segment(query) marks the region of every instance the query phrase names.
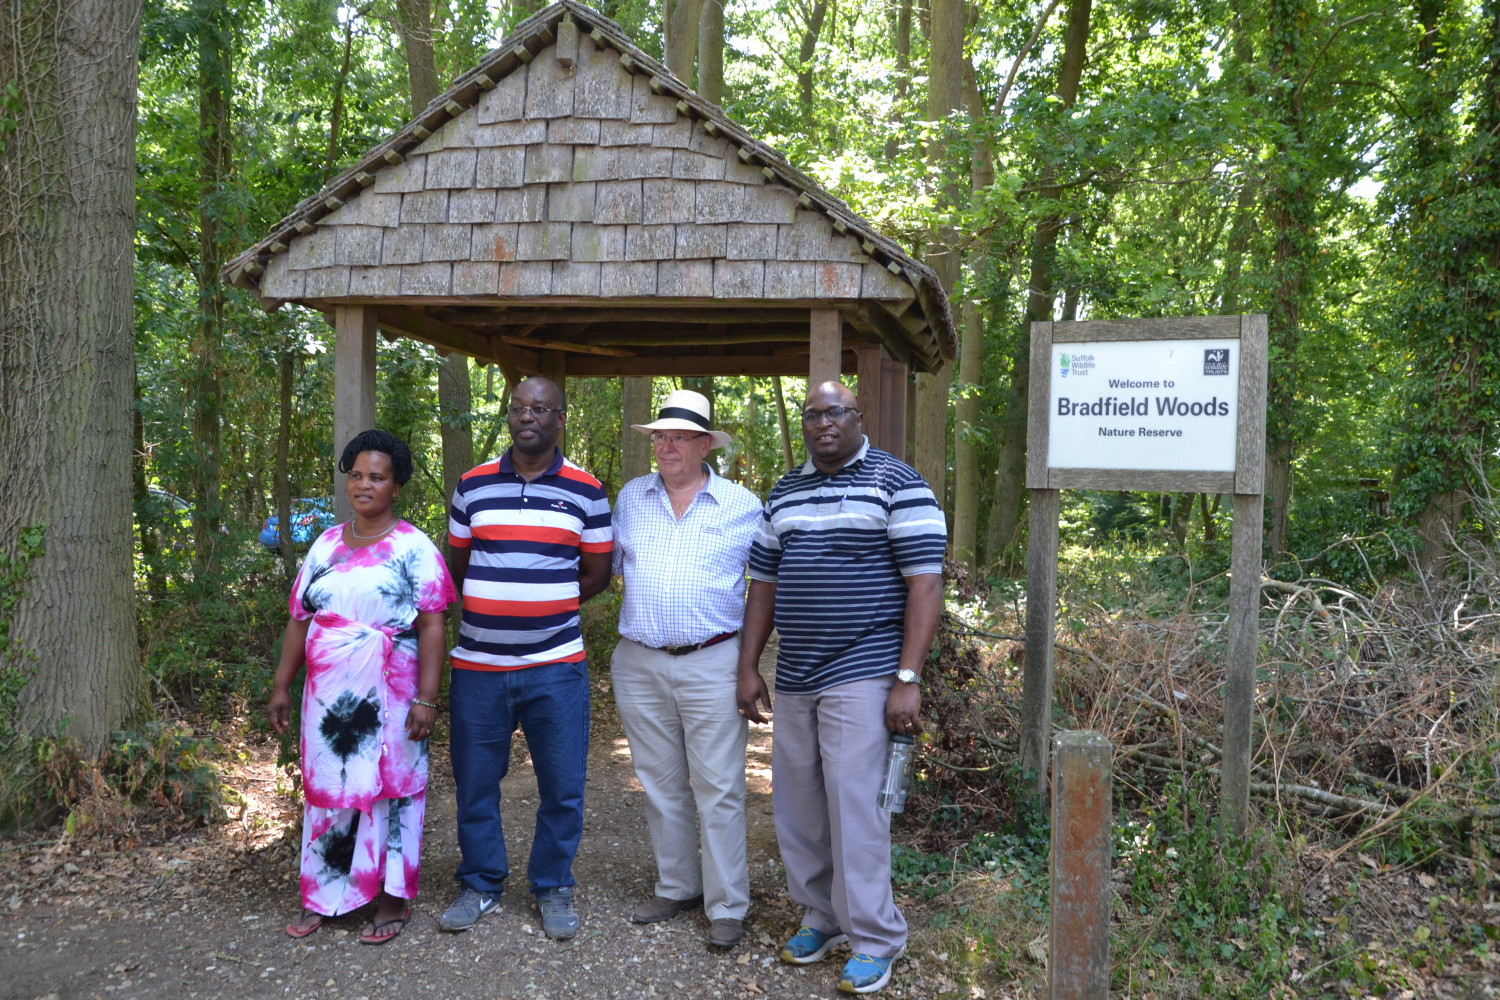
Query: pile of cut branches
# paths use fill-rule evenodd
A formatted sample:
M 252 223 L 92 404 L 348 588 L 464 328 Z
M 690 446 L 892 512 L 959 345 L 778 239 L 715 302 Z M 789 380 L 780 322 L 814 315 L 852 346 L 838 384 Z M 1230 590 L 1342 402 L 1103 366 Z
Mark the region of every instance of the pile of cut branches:
M 1500 550 L 1496 540 L 1500 517 L 1492 498 L 1480 498 L 1474 527 L 1452 547 L 1457 555 L 1440 581 L 1420 575 L 1358 589 L 1312 576 L 1262 580 L 1252 792 L 1277 827 L 1296 826 L 1304 816 L 1330 820 L 1359 843 L 1402 828 L 1435 852 L 1492 853 L 1500 849 Z M 1070 600 L 1062 574 L 1067 621 L 1059 626 L 1055 657 L 1054 728 L 1101 731 L 1116 748 L 1115 782 L 1144 800 L 1200 771 L 1216 778 L 1221 760 L 1222 690 L 1228 615 L 1224 608 L 1155 617 Z M 932 735 L 923 745 L 917 815 L 931 816 L 934 839 L 975 822 L 1005 821 L 1014 815 L 1024 640 L 1015 608 L 977 629 L 952 613 L 944 618 L 936 681 L 928 696 Z M 1382 538 L 1344 540 L 1344 545 L 1394 544 Z M 1183 606 L 1201 608 L 1195 594 Z

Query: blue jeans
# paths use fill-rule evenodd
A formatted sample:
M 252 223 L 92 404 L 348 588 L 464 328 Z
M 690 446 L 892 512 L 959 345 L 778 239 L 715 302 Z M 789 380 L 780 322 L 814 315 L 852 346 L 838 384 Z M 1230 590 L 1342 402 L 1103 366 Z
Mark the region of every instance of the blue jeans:
M 499 805 L 500 785 L 509 768 L 512 736 L 519 725 L 526 737 L 537 780 L 540 799 L 528 869 L 532 893 L 575 885 L 571 868 L 583 831 L 583 807 L 590 720 L 587 663 L 553 663 L 510 671 L 451 670 L 450 686 L 451 754 L 456 786 L 458 835 L 462 859 L 455 876 L 463 886 L 498 895 L 509 870 Z

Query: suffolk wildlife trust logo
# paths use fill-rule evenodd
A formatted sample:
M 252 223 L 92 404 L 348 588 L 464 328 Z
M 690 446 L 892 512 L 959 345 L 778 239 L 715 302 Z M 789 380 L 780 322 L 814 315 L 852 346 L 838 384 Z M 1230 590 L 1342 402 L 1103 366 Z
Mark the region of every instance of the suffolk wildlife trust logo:
M 1218 348 L 1216 349 L 1204 349 L 1203 375 L 1228 375 L 1230 351 L 1226 348 Z
M 1067 378 L 1070 372 L 1076 377 L 1086 376 L 1095 366 L 1094 356 L 1090 354 L 1061 354 L 1060 359 L 1060 374 L 1062 378 Z

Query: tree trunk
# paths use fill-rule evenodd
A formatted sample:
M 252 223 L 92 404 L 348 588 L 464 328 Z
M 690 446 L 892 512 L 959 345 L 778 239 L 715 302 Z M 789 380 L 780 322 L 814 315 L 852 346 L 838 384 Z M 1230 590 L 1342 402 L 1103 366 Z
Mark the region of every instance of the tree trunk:
M 1315 19 L 1305 0 L 1290 0 L 1270 6 L 1272 70 L 1279 82 L 1274 100 L 1281 138 L 1274 155 L 1278 167 L 1269 180 L 1266 193 L 1266 215 L 1274 234 L 1271 293 L 1268 314 L 1269 364 L 1267 396 L 1267 491 L 1271 501 L 1270 551 L 1273 557 L 1286 550 L 1292 488 L 1291 465 L 1300 436 L 1299 363 L 1301 306 L 1306 293 L 1305 282 L 1314 244 L 1315 204 L 1318 188 L 1306 146 L 1306 123 L 1302 107 L 1308 29 Z
M 780 376 L 773 376 L 773 385 L 779 425 L 783 456 L 785 467 L 789 470 L 795 466 L 795 460 L 786 401 Z
M 151 499 L 147 479 L 148 450 L 145 439 L 144 420 L 141 408 L 142 388 L 138 377 L 135 381 L 133 415 L 134 449 L 132 466 L 133 478 L 133 501 L 139 529 L 141 561 L 146 570 L 148 596 L 155 601 L 165 595 L 165 573 L 160 561 L 157 506 Z
M 1203 539 L 1205 543 L 1215 541 L 1217 534 L 1214 520 L 1214 516 L 1219 506 L 1219 499 L 1220 495 L 1216 495 L 1212 509 L 1210 509 L 1207 494 L 1198 494 L 1198 498 L 1203 528 Z
M 340 132 L 343 114 L 344 97 L 352 54 L 352 33 L 355 14 L 352 10 L 347 13 L 344 29 L 344 45 L 341 68 L 335 84 L 334 97 L 330 115 L 329 142 L 325 166 L 325 177 L 332 177 L 338 162 Z
M 723 102 L 724 76 L 724 17 L 723 0 L 703 0 L 699 28 L 697 93 L 712 104 L 721 106 Z
M 1055 215 L 1040 219 L 1033 236 L 1026 306 L 1017 342 L 1001 429 L 1000 465 L 997 471 L 995 494 L 990 517 L 988 558 L 995 561 L 1003 547 L 1011 544 L 1018 536 L 1024 483 L 1030 362 L 1029 351 L 1031 322 L 1052 320 L 1053 292 L 1051 271 L 1063 219 Z M 1092 0 L 1072 0 L 1069 9 L 1058 88 L 1063 113 L 1075 103 L 1085 60 Z M 1041 198 L 1055 198 L 1055 172 L 1050 165 L 1043 167 Z
M 291 526 L 291 487 L 289 475 L 293 397 L 294 355 L 289 348 L 283 351 L 279 360 L 280 391 L 277 448 L 275 460 L 274 496 L 278 521 L 279 551 L 282 562 L 284 576 L 290 585 L 294 578 L 296 567 Z
M 436 68 L 434 40 L 431 24 L 431 11 L 430 0 L 398 0 L 396 7 L 397 26 L 402 42 L 407 64 L 410 97 L 413 116 L 420 114 L 431 99 L 442 91 Z
M 912 0 L 900 0 L 895 20 L 894 46 L 896 57 L 896 71 L 894 83 L 894 98 L 892 106 L 892 116 L 897 115 L 909 92 L 910 76 L 910 58 L 912 15 Z M 899 151 L 898 137 L 893 133 L 886 138 L 885 155 L 888 160 L 895 160 Z
M 221 515 L 221 422 L 223 389 L 220 375 L 223 334 L 224 289 L 218 276 L 224 261 L 225 230 L 220 195 L 232 172 L 232 138 L 230 116 L 233 67 L 230 40 L 233 26 L 227 9 L 209 0 L 199 0 L 198 77 L 200 174 L 199 253 L 196 268 L 199 320 L 193 345 L 194 373 L 191 401 L 191 423 L 197 454 L 193 472 L 195 584 L 201 588 L 216 571 Z
M 649 377 L 633 378 L 621 378 L 622 422 L 621 482 L 625 483 L 651 471 L 651 450 L 649 438 L 640 432 L 632 429 L 632 425 L 652 422 L 653 379 Z
M 934 121 L 946 120 L 963 103 L 963 44 L 966 21 L 963 0 L 933 0 L 931 16 L 931 40 L 929 50 L 929 80 L 928 119 Z M 916 375 L 917 395 L 914 467 L 929 484 L 941 505 L 947 508 L 947 431 L 948 401 L 953 366 L 946 364 L 937 372 Z M 949 220 L 931 235 L 930 247 L 925 256 L 948 295 L 952 298 L 959 280 L 961 259 L 958 234 Z M 949 144 L 942 132 L 927 148 L 928 172 L 939 179 L 939 214 L 950 216 L 957 209 L 961 195 L 958 170 L 949 161 Z
M 61 732 L 94 750 L 145 705 L 133 600 L 132 543 L 133 258 L 139 0 L 81 0 L 66 4 L 7 2 L 0 4 L 0 77 L 15 90 L 18 127 L 0 146 L 0 350 L 0 467 L 6 474 L 6 500 L 0 507 L 0 557 L 17 558 L 22 528 L 45 524 L 44 546 L 7 617 L 12 656 L 0 661 L 0 669 L 36 670 L 19 694 L 18 729 L 40 737 Z
M 670 33 L 666 47 L 666 60 L 669 71 L 691 87 L 694 82 L 694 68 L 699 32 L 699 23 L 704 0 L 677 0 L 671 11 Z
M 799 51 L 798 87 L 799 99 L 805 124 L 809 128 L 814 127 L 814 84 L 813 63 L 821 30 L 828 10 L 828 0 L 817 0 L 808 16 Z
M 953 550 L 955 558 L 973 569 L 977 568 L 978 459 L 976 446 L 972 438 L 979 416 L 980 367 L 982 355 L 983 319 L 978 302 L 966 299 L 962 304 L 963 328 L 959 378 L 962 395 L 956 406 L 954 451 L 955 459 Z
M 698 392 L 704 396 L 709 402 L 710 423 L 714 421 L 716 409 L 715 392 L 715 381 L 713 376 L 698 376 L 696 377 L 683 377 L 681 380 L 683 388 Z

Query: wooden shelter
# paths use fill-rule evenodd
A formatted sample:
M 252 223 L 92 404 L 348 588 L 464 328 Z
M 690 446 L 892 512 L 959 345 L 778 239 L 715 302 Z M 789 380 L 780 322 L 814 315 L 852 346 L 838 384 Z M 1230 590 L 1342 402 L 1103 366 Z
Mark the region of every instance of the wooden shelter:
M 528 19 L 417 117 L 281 220 L 268 236 L 226 265 L 225 280 L 256 292 L 267 310 L 292 302 L 323 311 L 335 326 L 335 435 L 340 442 L 375 422 L 375 333 L 414 339 L 500 366 L 508 383 L 535 373 L 563 382 L 568 376 L 729 375 L 807 374 L 817 380 L 858 372 L 860 403 L 872 443 L 904 453 L 908 371 L 934 371 L 956 354 L 950 309 L 936 275 L 636 47 L 613 21 L 574 0 L 563 0 Z

